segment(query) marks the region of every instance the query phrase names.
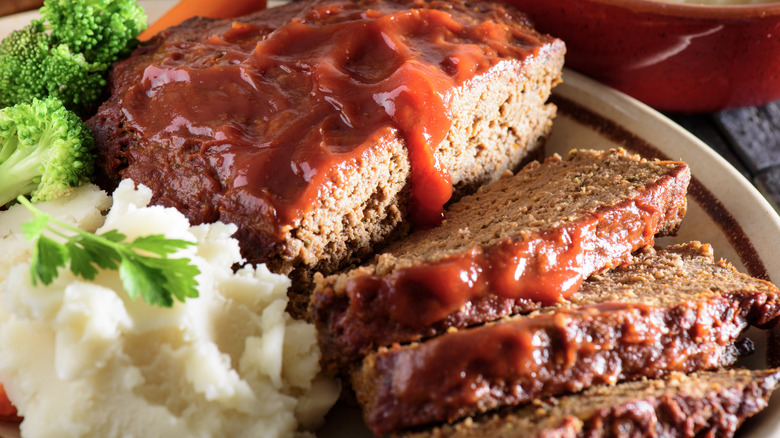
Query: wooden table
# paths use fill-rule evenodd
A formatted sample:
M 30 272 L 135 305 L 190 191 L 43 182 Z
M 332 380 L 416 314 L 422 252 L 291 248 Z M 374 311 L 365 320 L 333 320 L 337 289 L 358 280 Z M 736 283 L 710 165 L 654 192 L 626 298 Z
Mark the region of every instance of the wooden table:
M 29 10 L 36 9 L 43 5 L 43 0 L 0 0 L 0 16 L 3 16 L 25 11 Z
M 711 147 L 728 161 L 741 173 L 758 188 L 780 214 L 780 100 L 760 107 L 749 107 L 727 110 L 711 114 L 691 115 L 665 114 L 671 119 L 689 131 Z

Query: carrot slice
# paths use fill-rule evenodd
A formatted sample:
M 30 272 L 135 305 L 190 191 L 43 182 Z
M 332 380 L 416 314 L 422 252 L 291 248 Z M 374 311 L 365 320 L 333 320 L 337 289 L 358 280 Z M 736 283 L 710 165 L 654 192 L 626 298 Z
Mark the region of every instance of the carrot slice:
M 20 419 L 17 415 L 17 409 L 8 398 L 3 385 L 0 383 L 0 421 L 19 421 Z
M 216 18 L 233 18 L 267 8 L 267 0 L 180 0 L 177 4 L 152 24 L 143 32 L 138 36 L 138 40 L 145 41 L 151 38 L 161 31 L 168 28 L 179 24 L 187 19 L 197 16 Z

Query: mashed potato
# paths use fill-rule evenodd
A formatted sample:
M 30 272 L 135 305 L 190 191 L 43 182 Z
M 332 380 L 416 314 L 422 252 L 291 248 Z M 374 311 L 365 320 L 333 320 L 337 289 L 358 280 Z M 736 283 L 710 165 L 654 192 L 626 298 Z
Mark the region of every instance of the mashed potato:
M 102 225 L 104 221 L 103 212 L 109 209 L 112 203 L 111 197 L 94 185 L 89 184 L 83 186 L 66 196 L 53 201 L 36 204 L 40 209 L 70 225 L 92 232 Z M 31 214 L 22 205 L 17 205 L 6 211 L 0 211 L 0 245 L 2 256 L 0 260 L 0 280 L 7 278 L 10 268 L 18 263 L 30 261 L 32 246 L 24 237 L 20 230 L 21 225 L 31 218 Z
M 28 269 L 32 246 L 18 235 L 19 225 L 31 217 L 21 206 L 0 214 L 0 242 L 5 258 L 0 270 L 0 381 L 24 418 L 21 428 L 23 437 L 115 436 L 130 437 L 276 437 L 301 435 L 301 430 L 317 426 L 339 395 L 337 383 L 319 376 L 319 353 L 313 325 L 294 320 L 285 312 L 288 278 L 270 273 L 264 266 L 246 267 L 234 273 L 231 266 L 241 260 L 237 241 L 231 238 L 236 226 L 219 223 L 190 227 L 185 217 L 173 209 L 148 206 L 151 194 L 144 186 L 136 190 L 131 181 L 123 181 L 113 196 L 113 206 L 104 218 L 100 213 L 112 200 L 93 186 L 84 187 L 68 199 L 42 204 L 40 208 L 61 219 L 91 231 L 118 230 L 130 238 L 154 233 L 198 243 L 173 257 L 190 257 L 202 272 L 197 279 L 200 297 L 167 308 L 153 307 L 128 297 L 121 285 L 117 271 L 101 271 L 93 282 L 85 282 L 64 269 L 52 285 L 33 287 Z

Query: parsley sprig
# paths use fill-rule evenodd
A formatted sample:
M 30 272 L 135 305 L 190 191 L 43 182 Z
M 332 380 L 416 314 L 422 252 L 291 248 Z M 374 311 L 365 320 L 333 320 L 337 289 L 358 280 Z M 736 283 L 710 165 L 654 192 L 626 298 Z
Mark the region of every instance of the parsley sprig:
M 188 297 L 198 297 L 196 277 L 201 271 L 186 258 L 167 258 L 170 254 L 194 244 L 186 240 L 169 239 L 162 235 L 141 236 L 130 242 L 125 242 L 126 236 L 115 230 L 96 235 L 61 222 L 33 206 L 25 197 L 21 196 L 17 199 L 34 215 L 33 219 L 22 225 L 22 231 L 27 239 L 35 242 L 31 270 L 33 285 L 39 280 L 48 285 L 57 277 L 59 268 L 65 267 L 69 260 L 72 274 L 88 280 L 94 279 L 100 269 L 118 270 L 123 286 L 133 300 L 140 295 L 149 304 L 169 307 L 173 305 L 173 296 L 181 301 Z M 64 239 L 65 243 L 61 243 L 43 234 L 47 231 Z

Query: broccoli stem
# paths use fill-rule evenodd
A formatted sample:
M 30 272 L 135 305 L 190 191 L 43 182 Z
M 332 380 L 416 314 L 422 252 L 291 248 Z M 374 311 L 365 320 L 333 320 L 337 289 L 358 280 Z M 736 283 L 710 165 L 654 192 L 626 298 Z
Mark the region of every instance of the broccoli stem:
M 41 165 L 41 160 L 39 154 L 26 155 L 18 151 L 0 165 L 0 175 L 4 175 L 0 180 L 0 205 L 4 205 L 21 195 L 25 195 L 30 193 L 38 187 L 41 173 L 40 169 Z

